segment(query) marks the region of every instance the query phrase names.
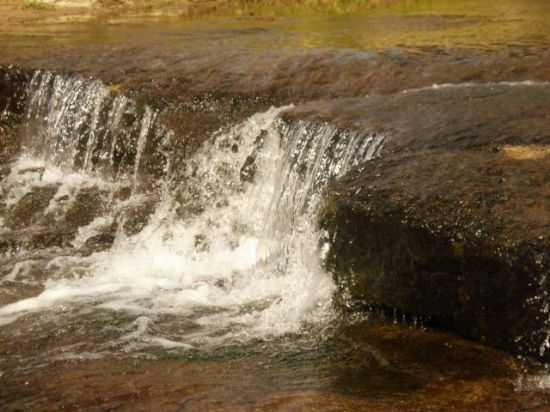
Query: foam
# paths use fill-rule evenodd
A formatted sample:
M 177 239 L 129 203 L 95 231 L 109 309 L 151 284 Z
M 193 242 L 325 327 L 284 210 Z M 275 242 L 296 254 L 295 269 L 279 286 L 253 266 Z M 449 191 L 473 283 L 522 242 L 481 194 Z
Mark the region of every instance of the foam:
M 6 325 L 26 314 L 52 310 L 68 304 L 137 315 L 133 331 L 118 339 L 128 352 L 149 346 L 185 349 L 198 348 L 256 339 L 266 339 L 303 331 L 305 326 L 326 325 L 333 317 L 332 299 L 335 289 L 331 274 L 322 269 L 321 255 L 327 251 L 318 249 L 320 235 L 313 224 L 322 189 L 329 180 L 378 152 L 382 139 L 352 133 L 343 135 L 327 126 L 313 128 L 304 123 L 291 130 L 280 123 L 279 114 L 289 107 L 283 107 L 258 114 L 230 130 L 218 132 L 213 144 L 199 151 L 190 164 L 179 187 L 167 193 L 144 229 L 136 235 L 126 236 L 120 231 L 111 249 L 85 258 L 76 256 L 56 258 L 46 268 L 51 273 L 42 294 L 0 308 L 0 325 Z M 112 221 L 105 215 L 80 230 L 72 245 L 79 247 L 100 228 Z M 92 177 L 78 174 L 63 181 L 59 192 L 87 185 Z M 241 169 L 252 153 L 255 157 L 256 173 L 252 182 L 241 180 Z M 160 327 L 167 322 L 166 317 L 192 322 L 195 327 L 188 330 Z M 47 165 L 44 178 L 57 183 L 56 170 Z

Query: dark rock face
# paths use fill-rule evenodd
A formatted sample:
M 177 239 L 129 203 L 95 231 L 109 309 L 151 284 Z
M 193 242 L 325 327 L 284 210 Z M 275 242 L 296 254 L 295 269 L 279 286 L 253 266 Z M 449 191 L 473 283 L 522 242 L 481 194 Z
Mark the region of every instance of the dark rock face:
M 490 53 L 472 49 L 430 48 L 419 54 L 388 50 L 381 52 L 347 49 L 291 49 L 269 50 L 211 48 L 210 39 L 206 38 L 204 48 L 192 49 L 176 44 L 137 45 L 133 43 L 87 47 L 81 46 L 26 50 L 21 53 L 7 52 L 0 57 L 0 64 L 16 64 L 26 69 L 43 69 L 65 74 L 96 78 L 127 95 L 151 106 L 163 110 L 163 124 L 175 131 L 174 147 L 180 148 L 183 157 L 188 156 L 214 131 L 228 124 L 237 122 L 272 105 L 297 104 L 315 99 L 359 97 L 374 93 L 383 94 L 395 93 L 401 90 L 446 83 L 531 80 L 550 81 L 549 63 L 550 54 L 549 50 L 514 47 Z
M 150 196 L 146 198 L 141 199 L 139 203 L 129 204 L 119 208 L 115 217 L 116 226 L 120 226 L 124 233 L 130 236 L 139 233 L 147 224 L 159 201 L 159 199 L 155 196 Z
M 333 246 L 327 264 L 338 278 L 341 287 L 346 289 L 355 301 L 365 307 L 382 307 L 401 314 L 423 317 L 429 325 L 450 329 L 468 338 L 484 341 L 498 347 L 512 351 L 537 355 L 546 338 L 548 323 L 545 310 L 547 285 L 543 277 L 548 267 L 548 254 L 544 268 L 539 266 L 539 250 L 544 250 L 544 244 L 529 244 L 521 245 L 503 255 L 482 250 L 485 245 L 472 242 L 457 242 L 444 232 L 435 234 L 422 227 L 422 223 L 403 222 L 393 214 L 374 216 L 364 209 L 351 207 L 349 203 L 342 204 L 336 201 L 336 213 L 325 212 L 323 225 L 331 231 Z M 385 207 L 379 204 L 373 209 Z
M 26 102 L 26 89 L 25 87 L 29 80 L 29 75 L 27 71 L 12 67 L 4 67 L 0 66 L 0 161 L 11 156 L 17 151 L 19 143 L 14 130 L 24 113 Z
M 5 121 L 8 115 L 22 115 L 25 109 L 25 100 L 26 96 L 25 91 L 25 86 L 29 79 L 29 75 L 26 71 L 13 67 L 0 67 L 0 110 Z
M 71 206 L 65 214 L 64 219 L 65 223 L 71 226 L 80 227 L 85 226 L 92 222 L 96 217 L 100 216 L 105 204 L 101 191 L 96 188 L 81 189 L 76 196 Z
M 34 223 L 42 217 L 42 213 L 48 206 L 51 200 L 58 190 L 58 185 L 47 185 L 49 186 L 38 187 L 26 194 L 9 210 L 8 217 L 6 224 L 10 228 L 15 229 L 27 227 Z
M 352 109 L 340 112 L 333 106 L 326 105 L 321 114 L 308 113 L 309 118 L 333 119 L 340 124 L 360 124 L 385 134 L 387 138 L 382 157 L 362 166 L 331 187 L 327 194 L 320 219 L 333 244 L 326 264 L 335 272 L 342 287 L 348 290 L 354 300 L 368 306 L 391 308 L 403 313 L 428 317 L 434 324 L 451 329 L 467 337 L 484 341 L 501 348 L 549 359 L 547 339 L 549 332 L 550 216 L 550 132 L 547 116 L 550 89 L 546 84 L 536 86 L 508 85 L 479 86 L 434 90 L 349 102 Z M 303 116 L 310 109 L 303 107 L 290 116 Z

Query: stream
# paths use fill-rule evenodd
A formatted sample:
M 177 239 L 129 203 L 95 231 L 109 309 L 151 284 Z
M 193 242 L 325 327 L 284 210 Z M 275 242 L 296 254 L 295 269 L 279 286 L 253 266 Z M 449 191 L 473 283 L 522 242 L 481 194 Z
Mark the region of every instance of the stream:
M 23 97 L 20 113 L 12 114 L 9 98 L 0 117 L 0 144 L 5 129 L 18 148 L 1 157 L 0 174 L 0 409 L 8 411 L 82 410 L 235 411 L 546 411 L 550 404 L 550 379 L 545 365 L 530 357 L 511 354 L 464 338 L 446 329 L 435 329 L 429 318 L 380 306 L 358 311 L 347 289 L 327 266 L 333 239 L 319 224 L 318 215 L 332 184 L 355 170 L 368 175 L 371 163 L 393 153 L 387 141 L 402 125 L 390 127 L 384 118 L 372 127 L 346 117 L 324 121 L 291 117 L 304 101 L 320 110 L 329 105 L 314 99 L 339 93 L 340 88 L 321 94 L 328 83 L 316 77 L 316 70 L 333 62 L 369 64 L 380 53 L 387 53 L 401 68 L 390 72 L 397 80 L 418 55 L 445 55 L 445 47 L 473 54 L 455 59 L 473 68 L 483 52 L 498 54 L 511 43 L 530 56 L 550 39 L 546 21 L 550 8 L 543 2 L 505 2 L 490 6 L 468 1 L 404 2 L 385 9 L 352 14 L 293 16 L 283 10 L 272 19 L 261 19 L 261 11 L 249 17 L 181 21 L 143 16 L 121 19 L 43 20 L 32 28 L 16 21 L 10 29 L 0 28 L 0 40 L 6 42 L 6 58 L 33 62 L 19 91 Z M 387 75 L 373 94 L 373 101 L 388 93 L 403 99 L 449 93 L 458 88 L 479 90 L 479 98 L 548 86 L 544 79 L 487 79 L 480 75 L 451 84 L 437 71 L 441 83 L 416 84 L 422 73 L 411 71 L 400 88 Z M 172 105 L 169 85 L 176 83 L 176 71 L 165 68 L 171 64 L 185 66 L 188 57 L 195 72 L 205 76 L 185 87 L 203 97 L 190 103 L 173 91 L 181 101 Z M 249 56 L 260 67 L 288 68 L 296 57 L 311 73 L 306 84 L 294 86 L 287 77 L 246 72 Z M 39 41 L 64 56 L 106 46 L 109 58 L 63 70 L 68 61 L 41 54 Z M 252 91 L 280 87 L 272 100 L 227 100 L 231 89 L 249 81 Z M 168 63 L 147 53 L 135 59 L 148 68 L 117 71 L 117 46 L 121 59 L 132 61 L 132 47 L 166 54 Z M 202 93 L 228 55 L 238 61 L 220 84 L 220 97 Z M 340 110 L 362 111 L 358 101 L 334 100 Z M 160 87 L 147 77 L 156 64 L 163 72 Z M 369 99 L 344 81 L 345 97 Z M 107 68 L 101 76 L 88 76 L 86 66 Z M 211 74 L 207 69 L 209 52 L 217 59 Z M 135 89 L 114 81 L 127 75 Z M 383 66 L 372 77 L 385 76 Z M 183 47 L 185 55 L 170 50 Z

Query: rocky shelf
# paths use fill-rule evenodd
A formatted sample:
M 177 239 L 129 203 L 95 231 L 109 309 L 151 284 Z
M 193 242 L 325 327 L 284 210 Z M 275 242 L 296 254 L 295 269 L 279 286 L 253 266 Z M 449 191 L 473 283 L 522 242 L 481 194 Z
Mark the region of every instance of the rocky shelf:
M 24 84 L 36 67 L 97 78 L 111 87 L 162 110 L 164 122 L 182 136 L 183 157 L 197 149 L 209 132 L 273 105 L 296 104 L 284 117 L 287 122 L 327 122 L 343 130 L 361 130 L 384 137 L 381 156 L 356 168 L 327 189 L 318 221 L 332 243 L 326 264 L 334 273 L 343 292 L 362 308 L 384 308 L 411 316 L 422 316 L 433 324 L 510 351 L 550 360 L 548 278 L 550 274 L 550 98 L 548 52 L 519 49 L 500 54 L 462 50 L 432 50 L 424 56 L 399 52 L 369 53 L 342 50 L 272 51 L 191 51 L 174 48 L 103 47 L 93 51 L 74 48 L 45 56 L 35 51 L 29 56 L 11 56 L 19 68 L 0 69 L 0 109 L 12 116 L 0 118 L 0 135 L 5 153 L 18 144 L 10 130 L 18 124 L 24 95 Z M 1 56 L 2 62 L 8 63 L 10 56 Z

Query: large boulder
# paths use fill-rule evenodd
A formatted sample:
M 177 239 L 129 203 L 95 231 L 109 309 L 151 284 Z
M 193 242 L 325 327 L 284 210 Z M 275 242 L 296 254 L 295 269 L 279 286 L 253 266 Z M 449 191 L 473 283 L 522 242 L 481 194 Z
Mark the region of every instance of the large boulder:
M 487 342 L 500 348 L 550 359 L 549 346 L 550 208 L 550 87 L 546 84 L 516 83 L 433 87 L 383 96 L 311 103 L 297 108 L 286 117 L 288 121 L 298 118 L 313 121 L 329 121 L 342 127 L 368 129 L 387 138 L 381 157 L 362 165 L 332 185 L 327 192 L 320 215 L 321 226 L 327 230 L 332 246 L 326 262 L 353 303 L 427 319 L 429 323 L 451 329 L 467 337 Z

